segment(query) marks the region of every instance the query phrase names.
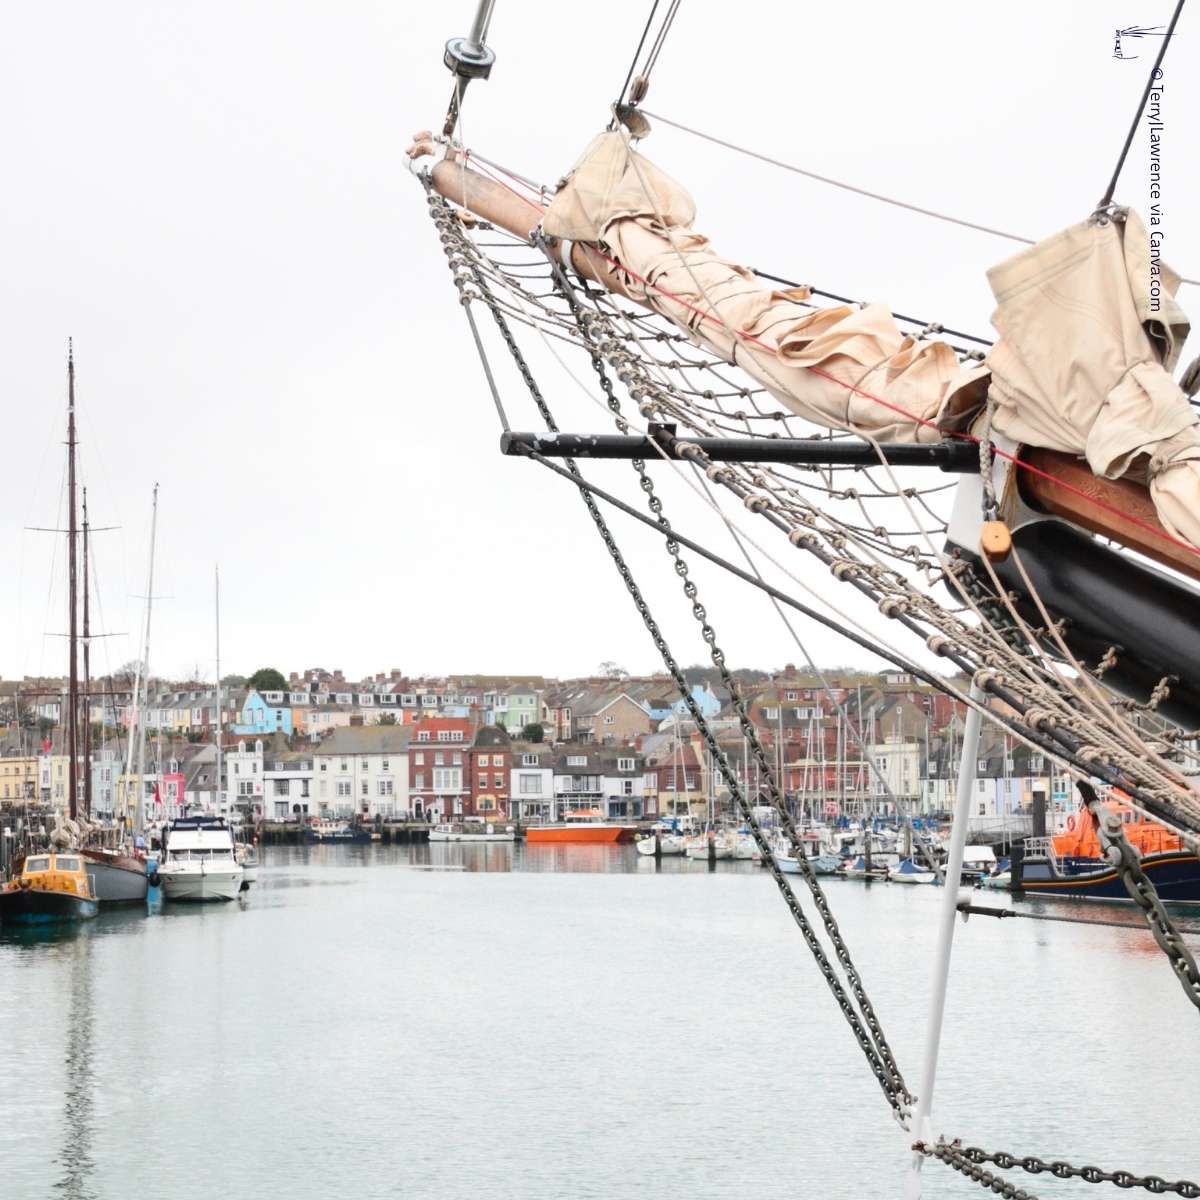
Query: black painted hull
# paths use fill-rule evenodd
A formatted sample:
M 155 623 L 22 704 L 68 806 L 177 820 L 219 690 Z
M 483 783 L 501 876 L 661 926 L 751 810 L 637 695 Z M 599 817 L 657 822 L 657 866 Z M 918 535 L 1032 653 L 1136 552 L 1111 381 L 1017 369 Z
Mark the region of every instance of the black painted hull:
M 1020 890 L 1028 895 L 1063 896 L 1074 898 L 1092 898 L 1117 901 L 1129 901 L 1130 897 L 1117 871 L 1106 864 L 1089 869 L 1076 870 L 1069 868 L 1059 871 L 1045 859 L 1034 857 L 1023 862 Z M 1189 852 L 1173 852 L 1144 856 L 1140 865 L 1164 902 L 1179 904 L 1200 904 L 1200 858 Z
M 58 891 L 41 890 L 34 888 L 16 888 L 0 892 L 0 923 L 7 925 L 53 923 L 86 919 L 97 916 L 99 906 L 95 900 Z

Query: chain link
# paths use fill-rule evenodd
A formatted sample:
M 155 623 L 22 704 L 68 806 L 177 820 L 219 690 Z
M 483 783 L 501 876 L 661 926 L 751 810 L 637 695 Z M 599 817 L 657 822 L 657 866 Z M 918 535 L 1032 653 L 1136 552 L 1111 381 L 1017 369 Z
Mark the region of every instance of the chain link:
M 905 1086 L 832 917 L 785 810 L 780 807 L 803 870 L 821 897 L 824 918 L 834 940 L 840 962 L 849 965 L 848 977 L 853 973 L 855 997 L 867 1010 L 871 1033 L 864 1025 L 827 956 L 816 933 L 774 859 L 772 851 L 733 770 L 694 698 L 680 667 L 592 496 L 580 487 L 580 496 L 658 651 L 751 830 L 760 853 L 861 1048 L 896 1117 L 906 1128 L 912 1098 Z M 499 306 L 494 302 L 484 277 L 473 262 L 451 208 L 431 193 L 428 200 L 464 304 L 481 297 L 486 303 L 525 384 L 549 431 L 559 429 Z M 703 623 L 703 633 L 722 669 L 725 662 L 682 559 L 678 557 L 678 544 L 670 543 L 696 618 Z M 642 485 L 652 503 L 652 510 L 664 529 L 670 529 L 643 463 L 639 463 Z M 609 404 L 620 421 L 619 403 L 608 385 Z M 575 462 L 569 458 L 566 465 L 572 476 L 583 479 Z
M 714 630 L 677 541 L 668 538 L 665 545 L 708 650 L 736 711 L 740 727 L 768 789 L 769 796 L 834 949 L 859 1010 L 861 1021 L 847 1002 L 823 949 L 817 962 L 844 1011 L 895 1114 L 904 1120 L 912 1098 L 841 933 L 793 821 L 737 682 L 730 671 Z M 559 291 L 570 307 L 618 429 L 623 433 L 629 428 L 605 366 L 604 349 L 616 356 L 618 376 L 627 387 L 635 379 L 621 368 L 629 366 L 630 357 L 613 335 L 606 318 L 597 313 L 584 312 L 556 260 L 547 252 Z M 790 909 L 809 941 L 809 923 L 777 863 L 749 801 L 696 704 L 690 700 L 690 690 L 681 673 L 673 672 L 679 689 L 744 818 Z M 665 533 L 672 529 L 643 460 L 634 460 L 634 468 L 648 507 Z M 862 1036 L 864 1024 L 869 1038 Z
M 1150 1174 L 1141 1176 L 1126 1170 L 1107 1171 L 1091 1165 L 1077 1166 L 1062 1160 L 1045 1160 L 1033 1155 L 1021 1156 L 1002 1151 L 989 1152 L 975 1146 L 963 1146 L 957 1141 L 948 1143 L 941 1139 L 934 1147 L 918 1141 L 913 1149 L 927 1156 L 936 1157 L 962 1171 L 954 1160 L 962 1160 L 969 1164 L 991 1163 L 1005 1170 L 1018 1168 L 1030 1174 L 1048 1174 L 1058 1179 L 1078 1178 L 1090 1183 L 1111 1183 L 1122 1189 L 1142 1188 L 1154 1194 L 1172 1194 L 1196 1200 L 1200 1195 L 1200 1184 L 1186 1180 L 1168 1181 L 1159 1176 Z M 1013 1195 L 1028 1195 L 1017 1190 Z
M 1096 822 L 1098 834 L 1107 859 L 1118 873 L 1129 895 L 1140 910 L 1156 942 L 1166 955 L 1177 978 L 1191 1003 L 1200 1010 L 1200 975 L 1195 960 L 1163 905 L 1153 884 L 1142 869 L 1139 854 L 1126 837 L 1118 814 L 1107 811 L 1090 784 L 1080 781 L 1077 785 L 1086 805 Z

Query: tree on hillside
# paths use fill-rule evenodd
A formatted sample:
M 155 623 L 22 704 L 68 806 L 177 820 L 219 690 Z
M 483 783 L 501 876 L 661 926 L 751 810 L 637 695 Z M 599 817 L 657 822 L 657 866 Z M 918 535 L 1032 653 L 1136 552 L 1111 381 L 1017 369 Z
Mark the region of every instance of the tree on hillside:
M 231 674 L 221 678 L 221 685 L 228 688 L 241 688 L 247 685 L 247 677 L 239 674 Z
M 541 723 L 534 722 L 526 725 L 522 731 L 522 737 L 526 740 L 533 743 L 541 743 L 544 739 L 544 729 Z
M 628 672 L 614 661 L 605 661 L 599 664 L 598 670 L 598 674 L 605 677 L 613 679 L 623 679 L 628 677 Z
M 281 672 L 273 668 L 260 668 L 249 677 L 248 686 L 259 692 L 270 691 L 288 691 L 288 684 Z
M 383 713 L 379 719 L 378 724 L 385 726 L 393 726 L 397 724 L 397 720 L 394 713 Z

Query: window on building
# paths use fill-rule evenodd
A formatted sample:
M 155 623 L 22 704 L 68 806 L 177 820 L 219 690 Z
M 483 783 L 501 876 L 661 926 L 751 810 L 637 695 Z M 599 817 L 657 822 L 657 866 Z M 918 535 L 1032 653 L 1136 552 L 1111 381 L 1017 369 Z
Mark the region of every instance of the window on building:
M 318 769 L 322 772 L 326 772 L 328 769 L 328 765 L 326 761 L 322 760 Z
M 343 757 L 340 764 L 340 770 L 344 772 L 348 770 L 348 760 Z
M 540 775 L 536 774 L 525 774 L 523 773 L 518 776 L 518 790 L 521 795 L 538 795 L 542 794 L 542 780 Z
M 422 771 L 415 774 L 415 783 L 414 785 L 416 789 L 421 790 L 425 788 L 425 775 Z
M 338 780 L 336 786 L 336 795 L 340 798 L 347 798 L 351 796 L 351 784 L 349 780 Z
M 386 772 L 390 770 L 390 760 L 386 757 L 382 757 L 380 767 L 381 771 Z
M 364 778 L 361 782 L 361 794 L 366 797 L 369 793 L 369 781 Z
M 289 781 L 285 779 L 277 779 L 273 781 L 274 795 L 279 796 L 287 796 L 289 793 Z
M 786 700 L 790 702 L 797 700 L 798 697 L 796 692 L 792 690 L 786 691 Z
M 1029 759 L 1029 768 L 1031 772 L 1038 773 L 1044 769 L 1043 756 L 1039 754 L 1032 754 Z
M 987 770 L 987 758 L 980 758 L 977 762 L 977 768 L 979 772 L 983 772 Z
M 624 796 L 633 796 L 633 780 L 624 780 L 622 783 L 622 791 Z
M 778 707 L 768 707 L 763 710 L 766 720 L 778 720 L 780 711 Z
M 425 730 L 418 731 L 417 738 L 417 742 L 426 742 L 430 741 L 429 731 Z
M 537 754 L 524 754 L 522 757 L 522 765 L 529 767 L 536 767 L 539 761 Z
M 378 781 L 377 791 L 379 796 L 393 796 L 393 779 L 382 779 Z
M 504 786 L 504 778 L 503 774 L 497 773 L 493 777 L 493 787 L 496 789 L 502 789 Z
M 580 755 L 573 755 L 567 757 L 567 765 L 572 767 L 577 766 L 586 766 L 587 762 L 586 756 Z
M 452 754 L 452 760 L 455 765 L 461 765 L 462 761 L 462 753 L 457 751 Z
M 977 788 L 980 793 L 985 792 L 986 788 L 986 781 L 980 778 L 977 782 Z
M 604 715 L 604 724 L 609 725 L 615 724 L 615 715 Z
M 435 766 L 440 766 L 445 764 L 445 754 L 439 751 L 434 754 L 433 762 Z
M 480 755 L 478 758 L 478 765 L 482 767 L 487 767 L 489 764 L 489 755 Z
M 253 793 L 253 784 L 249 781 L 243 781 L 238 784 L 238 793 L 239 797 L 250 797 Z
M 618 758 L 618 770 L 623 771 L 631 771 L 635 769 L 635 760 L 632 758 Z
M 478 783 L 477 785 L 480 790 L 486 789 L 487 785 L 487 774 L 478 774 Z

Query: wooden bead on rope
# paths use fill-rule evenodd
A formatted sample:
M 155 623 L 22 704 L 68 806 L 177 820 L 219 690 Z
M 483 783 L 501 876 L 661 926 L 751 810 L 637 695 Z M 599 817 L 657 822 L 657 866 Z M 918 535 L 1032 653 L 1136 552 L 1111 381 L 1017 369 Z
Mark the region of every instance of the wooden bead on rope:
M 1007 524 L 999 519 L 983 522 L 980 537 L 980 550 L 991 562 L 1004 562 L 1008 557 L 1012 548 L 1012 536 Z

